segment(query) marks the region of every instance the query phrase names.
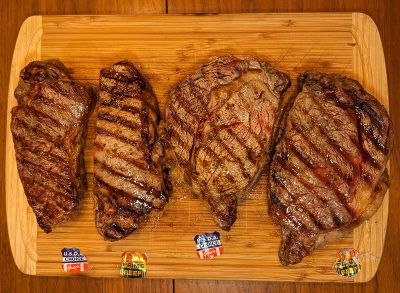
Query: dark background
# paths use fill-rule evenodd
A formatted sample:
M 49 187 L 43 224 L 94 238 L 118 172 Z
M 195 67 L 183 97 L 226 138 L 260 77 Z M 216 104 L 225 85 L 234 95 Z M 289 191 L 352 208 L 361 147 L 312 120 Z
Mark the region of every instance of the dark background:
M 400 153 L 398 149 L 400 125 L 400 72 L 400 1 L 394 0 L 381 1 L 377 0 L 267 0 L 232 1 L 226 0 L 215 1 L 195 0 L 97 0 L 90 1 L 78 0 L 40 0 L 36 1 L 10 0 L 0 0 L 0 204 L 0 277 L 1 283 L 0 292 L 61 292 L 65 291 L 74 292 L 154 292 L 198 292 L 310 292 L 400 292 L 400 222 L 398 216 L 400 212 L 399 200 L 400 196 L 399 179 Z M 380 32 L 385 54 L 388 77 L 391 115 L 395 128 L 395 145 L 391 159 L 391 186 L 388 228 L 383 256 L 377 273 L 374 279 L 364 284 L 283 283 L 273 282 L 170 280 L 82 278 L 33 277 L 22 274 L 15 265 L 9 246 L 6 219 L 4 184 L 5 135 L 8 82 L 13 50 L 19 29 L 24 19 L 31 15 L 62 14 L 139 14 L 150 13 L 154 14 L 175 13 L 225 13 L 258 12 L 328 12 L 363 12 L 368 14 L 375 20 Z

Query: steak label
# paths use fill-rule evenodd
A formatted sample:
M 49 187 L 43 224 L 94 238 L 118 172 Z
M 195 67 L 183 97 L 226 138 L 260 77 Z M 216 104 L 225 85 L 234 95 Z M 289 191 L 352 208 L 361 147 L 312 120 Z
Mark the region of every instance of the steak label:
M 211 233 L 206 233 L 199 235 L 194 236 L 194 240 L 196 244 L 196 253 L 199 259 L 212 259 L 222 254 L 223 252 L 223 247 L 220 238 L 220 233 L 218 232 L 215 232 Z
M 361 269 L 361 264 L 359 258 L 359 254 L 357 250 L 353 249 L 342 249 L 338 254 L 335 262 L 333 266 L 333 267 L 338 275 L 346 277 L 354 277 Z
M 85 256 L 81 253 L 79 249 L 74 247 L 75 248 L 64 248 L 61 250 L 62 256 L 62 264 L 61 266 L 64 271 L 70 273 L 79 273 L 88 270 L 89 266 L 88 262 Z
M 120 274 L 122 277 L 137 278 L 142 278 L 146 276 L 147 270 L 147 262 L 148 258 L 146 253 L 128 252 L 124 252 L 122 255 L 122 260 L 120 270 Z

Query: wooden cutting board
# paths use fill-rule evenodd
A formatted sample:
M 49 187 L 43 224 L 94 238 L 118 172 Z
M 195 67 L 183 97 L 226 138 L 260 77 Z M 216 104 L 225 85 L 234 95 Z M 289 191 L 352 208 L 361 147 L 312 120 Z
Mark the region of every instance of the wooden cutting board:
M 388 193 L 378 212 L 349 235 L 317 251 L 298 265 L 286 267 L 280 265 L 277 254 L 280 243 L 280 229 L 272 224 L 267 214 L 266 197 L 266 178 L 265 173 L 249 198 L 241 202 L 238 211 L 238 219 L 230 232 L 221 231 L 214 225 L 206 204 L 176 186 L 163 215 L 160 219 L 151 219 L 139 230 L 124 240 L 112 243 L 104 241 L 96 231 L 93 218 L 92 181 L 93 166 L 92 155 L 94 116 L 90 122 L 85 158 L 87 166 L 89 186 L 80 213 L 74 220 L 59 227 L 47 235 L 37 228 L 35 217 L 27 203 L 17 171 L 10 126 L 10 109 L 17 104 L 12 94 L 18 82 L 19 71 L 30 61 L 58 58 L 73 70 L 73 77 L 96 84 L 100 69 L 122 59 L 129 59 L 135 63 L 153 86 L 162 110 L 166 105 L 168 89 L 191 71 L 208 61 L 211 56 L 230 53 L 240 56 L 253 55 L 270 62 L 277 68 L 289 73 L 294 84 L 298 74 L 307 69 L 316 69 L 327 72 L 344 74 L 360 81 L 366 89 L 388 107 L 388 92 L 384 57 L 379 33 L 373 21 L 366 15 L 358 13 L 308 14 L 173 15 L 135 16 L 32 16 L 23 23 L 17 41 L 12 62 L 8 100 L 6 176 L 7 216 L 10 242 L 15 261 L 20 270 L 26 274 L 68 276 L 61 268 L 61 249 L 65 247 L 78 247 L 86 256 L 92 268 L 82 275 L 97 277 L 101 276 L 118 277 L 122 251 L 145 251 L 149 257 L 147 278 L 228 279 L 357 282 L 365 282 L 373 277 L 378 267 L 385 241 L 389 198 Z M 339 277 L 332 268 L 337 252 L 343 248 L 356 248 L 362 253 L 361 272 L 353 278 Z M 213 260 L 198 260 L 193 236 L 212 231 L 220 231 L 225 252 Z

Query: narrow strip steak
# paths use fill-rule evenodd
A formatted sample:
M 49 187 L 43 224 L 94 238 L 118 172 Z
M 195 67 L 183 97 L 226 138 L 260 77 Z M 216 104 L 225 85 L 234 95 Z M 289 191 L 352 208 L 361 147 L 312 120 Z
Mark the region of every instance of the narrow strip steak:
M 71 219 L 78 210 L 86 187 L 86 177 L 83 156 L 84 136 L 87 123 L 96 96 L 90 87 L 71 80 L 66 67 L 58 60 L 30 62 L 21 72 L 19 84 L 15 90 L 15 96 L 18 101 L 18 105 L 12 109 L 11 127 L 16 155 L 18 170 L 28 202 L 35 213 L 38 225 L 48 234 L 55 226 L 67 220 Z
M 118 240 L 124 238 L 138 228 L 140 218 L 149 213 L 153 209 L 161 210 L 168 201 L 166 193 L 161 165 L 159 161 L 162 155 L 161 145 L 158 141 L 157 130 L 159 119 L 159 112 L 157 100 L 150 86 L 133 64 L 127 61 L 122 61 L 100 71 L 100 95 L 94 151 L 94 190 L 96 221 L 96 225 L 100 234 L 107 240 Z
M 170 175 L 174 182 L 188 187 L 197 195 L 203 196 L 209 202 L 215 223 L 224 230 L 229 230 L 236 219 L 237 201 L 250 191 L 261 172 L 268 158 L 275 124 L 278 116 L 282 96 L 290 82 L 286 75 L 274 69 L 267 63 L 251 58 L 242 60 L 232 56 L 217 57 L 189 76 L 172 89 L 166 112 L 166 140 L 167 144 L 166 163 L 171 168 Z
M 316 72 L 306 72 L 297 79 L 301 91 L 294 100 L 292 107 L 287 109 L 287 119 L 283 129 L 283 134 L 277 146 L 270 171 L 269 213 L 273 220 L 282 227 L 282 242 L 279 254 L 280 262 L 285 265 L 298 263 L 315 249 L 322 246 L 349 231 L 364 220 L 372 216 L 380 205 L 389 184 L 386 166 L 393 139 L 391 123 L 385 108 L 372 96 L 365 91 L 357 81 L 341 76 L 324 74 Z

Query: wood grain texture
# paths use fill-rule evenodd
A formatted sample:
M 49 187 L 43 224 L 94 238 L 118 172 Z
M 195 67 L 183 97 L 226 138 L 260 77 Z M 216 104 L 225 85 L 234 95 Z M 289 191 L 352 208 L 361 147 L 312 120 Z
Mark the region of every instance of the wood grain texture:
M 367 91 L 376 97 L 387 97 L 387 99 L 381 100 L 382 104 L 389 110 L 389 96 L 388 91 L 385 60 L 383 54 L 383 50 L 378 30 L 372 19 L 368 15 L 357 13 L 353 13 L 352 24 L 353 44 L 356 44 L 353 48 L 353 77 L 361 83 Z M 388 211 L 390 196 L 385 196 L 380 208 L 372 217 L 354 230 L 354 238 L 353 247 L 364 253 L 369 254 L 369 256 L 364 258 L 362 263 L 363 267 L 362 271 L 355 277 L 355 281 L 369 281 L 375 274 L 380 261 L 384 245 L 386 234 Z M 390 172 L 390 164 L 388 164 L 388 169 Z M 370 232 L 375 230 L 375 234 Z M 362 32 L 367 30 L 369 33 Z M 382 226 L 380 223 L 386 223 Z M 374 86 L 379 84 L 381 86 Z
M 23 23 L 13 61 L 13 69 L 11 73 L 8 112 L 17 104 L 12 91 L 18 83 L 18 70 L 35 58 L 44 60 L 58 58 L 71 70 L 75 79 L 97 84 L 99 70 L 123 58 L 133 61 L 152 85 L 163 114 L 170 87 L 215 55 L 231 53 L 241 57 L 253 55 L 270 62 L 273 66 L 290 74 L 292 80 L 306 70 L 311 68 L 355 77 L 384 104 L 388 106 L 387 86 L 383 54 L 379 34 L 372 20 L 367 15 L 354 13 L 328 14 L 314 14 L 310 18 L 310 14 L 243 14 L 199 16 L 33 16 Z M 195 235 L 217 230 L 203 200 L 192 199 L 186 190 L 175 187 L 162 216 L 150 220 L 138 231 L 126 239 L 112 243 L 104 241 L 95 229 L 92 193 L 94 121 L 94 114 L 89 124 L 85 156 L 89 185 L 78 217 L 46 234 L 36 227 L 34 215 L 27 205 L 17 171 L 11 133 L 7 132 L 6 180 L 7 212 L 10 238 L 13 239 L 12 248 L 18 267 L 26 274 L 66 276 L 60 267 L 60 250 L 65 247 L 79 247 L 88 259 L 92 267 L 85 275 L 97 277 L 101 276 L 118 277 L 122 252 L 128 249 L 146 252 L 150 258 L 147 278 L 167 278 L 224 279 L 360 282 L 369 281 L 376 272 L 384 244 L 388 205 L 387 199 L 375 216 L 361 225 L 355 232 L 316 251 L 296 266 L 282 267 L 277 255 L 281 239 L 279 227 L 273 225 L 267 215 L 266 198 L 267 175 L 263 174 L 259 183 L 248 198 L 238 206 L 238 219 L 230 232 L 220 231 L 225 253 L 212 262 L 197 260 L 193 239 Z M 345 247 L 353 247 L 369 255 L 362 264 L 364 270 L 355 278 L 339 277 L 332 268 L 337 252 Z M 245 265 L 247 270 L 239 269 Z
M 0 34 L 2 41 L 0 45 L 0 112 L 0 123 L 2 131 L 0 131 L 0 184 L 2 195 L 0 199 L 1 214 L 0 221 L 0 241 L 2 249 L 0 256 L 0 292 L 26 292 L 28 287 L 33 292 L 132 292 L 147 292 L 151 291 L 166 292 L 171 288 L 170 281 L 158 283 L 153 281 L 81 278 L 31 277 L 21 274 L 14 264 L 9 245 L 5 212 L 4 179 L 6 108 L 6 101 L 11 61 L 15 42 L 20 26 L 27 16 L 41 14 L 77 14 L 138 13 L 136 1 L 119 0 L 101 1 L 92 1 L 90 5 L 82 1 L 69 0 L 59 1 L 38 1 L 17 0 L 15 1 L 0 1 Z M 348 1 L 344 0 L 330 1 L 321 0 L 219 1 L 216 7 L 213 1 L 170 1 L 168 3 L 168 10 L 173 13 L 191 12 L 193 13 L 210 11 L 210 7 L 214 7 L 214 12 L 280 12 L 357 11 L 369 13 L 377 24 L 382 38 L 387 65 L 391 110 L 396 133 L 399 134 L 400 112 L 400 89 L 397 85 L 400 78 L 400 55 L 398 51 L 400 44 L 400 33 L 398 35 L 400 2 L 396 0 L 360 0 Z M 255 282 L 215 281 L 175 281 L 175 292 L 235 292 L 400 292 L 400 261 L 400 248 L 398 238 L 400 234 L 400 223 L 398 216 L 400 209 L 399 204 L 392 204 L 389 208 L 388 228 L 384 251 L 377 275 L 372 281 L 365 284 L 334 284 Z M 392 166 L 391 171 L 392 183 L 391 202 L 400 202 L 400 150 L 395 148 L 392 157 Z M 165 1 L 160 1 L 161 5 L 154 13 L 165 13 Z M 396 145 L 399 143 L 399 136 L 396 135 Z
M 7 211 L 9 211 L 7 220 L 11 250 L 18 268 L 23 272 L 29 274 L 36 275 L 37 249 L 37 227 L 31 226 L 31 222 L 35 222 L 35 217 L 30 208 L 27 201 L 19 197 L 12 196 L 6 200 Z M 42 20 L 41 16 L 27 18 L 21 27 L 16 44 L 11 66 L 10 79 L 10 83 L 8 95 L 13 96 L 15 87 L 19 81 L 19 68 L 30 62 L 41 59 Z M 23 192 L 23 187 L 20 181 L 15 180 L 15 177 L 18 173 L 16 162 L 10 157 L 15 155 L 14 147 L 11 138 L 6 143 L 6 152 L 12 154 L 6 157 L 6 164 L 5 177 L 7 194 L 11 195 L 13 190 L 17 192 Z M 8 103 L 7 114 L 7 123 L 6 125 L 7 133 L 10 133 L 11 115 L 11 110 L 15 103 Z M 24 210 L 22 215 L 19 211 Z M 29 226 L 29 230 L 24 229 Z
M 32 277 L 21 273 L 14 263 L 7 232 L 5 191 L 4 193 L 5 175 L 4 171 L 5 159 L 5 144 L 4 140 L 6 132 L 6 109 L 7 105 L 5 97 L 7 93 L 11 62 L 15 44 L 19 29 L 26 18 L 31 15 L 48 14 L 101 14 L 124 13 L 134 14 L 155 13 L 166 13 L 166 2 L 162 0 L 142 0 L 138 1 L 126 0 L 113 0 L 105 1 L 99 0 L 89 1 L 52 1 L 48 0 L 32 1 L 0 1 L 0 36 L 2 40 L 0 44 L 0 97 L 0 123 L 1 127 L 0 136 L 1 145 L 0 158 L 0 188 L 1 192 L 0 201 L 1 212 L 0 223 L 0 240 L 2 251 L 0 255 L 0 292 L 110 292 L 129 292 L 133 290 L 137 292 L 173 292 L 173 280 L 157 280 L 141 279 L 137 280 L 125 279 L 79 278 L 81 277 L 63 278 L 52 277 L 48 278 Z
M 240 0 L 224 1 L 170 0 L 168 4 L 169 13 L 217 13 L 256 12 L 295 12 L 336 11 L 358 11 L 370 14 L 378 26 L 382 39 L 387 67 L 391 114 L 395 130 L 395 146 L 392 153 L 391 160 L 392 167 L 390 172 L 391 180 L 391 202 L 399 202 L 400 198 L 400 176 L 400 150 L 396 147 L 400 142 L 400 88 L 397 83 L 400 78 L 400 55 L 398 51 L 400 44 L 400 36 L 397 29 L 400 24 L 398 13 L 400 9 L 400 2 L 395 0 L 383 1 L 365 1 L 361 0 L 351 1 L 340 0 L 336 1 L 312 0 L 296 0 L 284 1 L 278 0 L 264 1 L 260 0 L 248 1 Z M 400 247 L 398 239 L 400 232 L 400 223 L 398 216 L 400 209 L 397 204 L 392 204 L 389 208 L 387 236 L 380 266 L 374 279 L 366 284 L 351 285 L 347 284 L 336 285 L 328 284 L 282 284 L 239 282 L 209 281 L 175 281 L 175 290 L 183 293 L 187 289 L 209 292 L 273 292 L 279 291 L 290 292 L 396 292 L 400 290 L 398 279 L 400 279 L 400 264 L 397 260 L 400 256 Z

